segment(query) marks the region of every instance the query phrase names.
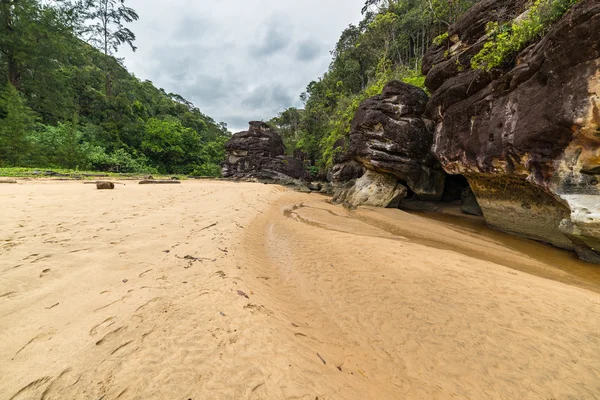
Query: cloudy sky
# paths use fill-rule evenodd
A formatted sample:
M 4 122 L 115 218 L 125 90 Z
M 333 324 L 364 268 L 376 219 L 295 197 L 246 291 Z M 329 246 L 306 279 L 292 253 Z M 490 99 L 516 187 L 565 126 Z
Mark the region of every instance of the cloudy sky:
M 126 5 L 135 8 L 141 19 L 130 26 L 137 36 L 138 51 L 134 53 L 123 47 L 118 55 L 125 58 L 125 65 L 140 79 L 147 79 L 168 92 L 179 93 L 216 120 L 226 122 L 231 131 L 245 130 L 249 120 L 268 120 L 287 107 L 301 105 L 299 97 L 308 83 L 325 73 L 331 59 L 330 53 L 343 29 L 349 24 L 360 21 L 360 10 L 366 0 L 170 0 L 127 0 Z

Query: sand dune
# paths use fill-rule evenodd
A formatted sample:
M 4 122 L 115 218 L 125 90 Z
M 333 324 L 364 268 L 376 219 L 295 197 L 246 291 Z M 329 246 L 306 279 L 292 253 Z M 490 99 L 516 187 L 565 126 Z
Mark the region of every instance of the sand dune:
M 600 268 L 579 261 L 572 254 L 486 229 L 479 220 L 370 209 L 351 211 L 329 204 L 324 196 L 294 193 L 279 187 L 248 183 L 190 182 L 172 186 L 141 186 L 128 182 L 112 191 L 96 191 L 93 186 L 74 182 L 28 182 L 0 187 L 0 400 L 9 399 L 572 399 L 600 399 Z

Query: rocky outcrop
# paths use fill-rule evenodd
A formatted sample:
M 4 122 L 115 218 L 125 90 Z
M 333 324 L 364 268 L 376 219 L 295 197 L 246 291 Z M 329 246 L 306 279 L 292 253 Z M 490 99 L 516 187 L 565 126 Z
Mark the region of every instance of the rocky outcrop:
M 347 206 L 353 207 L 362 206 L 385 207 L 397 207 L 399 201 L 405 197 L 407 192 L 406 187 L 398 183 L 398 181 L 394 176 L 380 173 L 367 169 L 365 173 L 359 178 L 354 181 L 348 182 L 343 186 L 338 186 L 333 198 L 333 203 L 342 203 Z
M 225 178 L 269 180 L 275 181 L 302 180 L 308 178 L 302 161 L 285 155 L 285 147 L 280 136 L 264 122 L 252 121 L 248 130 L 234 134 L 225 145 L 227 159 L 222 165 L 222 173 Z
M 526 9 L 528 2 L 521 0 L 483 0 L 471 9 L 449 32 L 449 39 L 440 46 L 430 49 L 422 65 L 427 77 L 426 84 L 432 95 L 427 105 L 427 115 L 436 122 L 433 151 L 447 173 L 464 175 L 468 180 L 488 223 L 497 228 L 569 249 L 575 249 L 586 260 L 600 262 L 600 38 L 600 3 L 595 0 L 582 0 L 553 25 L 540 41 L 529 46 L 504 68 L 486 72 L 469 68 L 471 59 L 482 47 L 485 40 L 485 24 L 492 20 L 503 22 L 518 18 Z
M 334 165 L 331 171 L 331 179 L 340 189 L 334 197 L 334 201 L 355 205 L 365 204 L 374 205 L 372 201 L 368 201 L 364 194 L 373 189 L 372 182 L 377 182 L 376 187 L 386 187 L 385 191 L 388 195 L 381 196 L 374 202 L 380 206 L 388 206 L 385 201 L 390 200 L 397 205 L 400 198 L 405 197 L 409 189 L 421 199 L 430 200 L 437 200 L 442 198 L 445 182 L 445 173 L 431 152 L 433 141 L 433 123 L 422 118 L 427 103 L 428 97 L 423 90 L 399 81 L 391 81 L 384 89 L 382 94 L 368 99 L 361 104 L 352 122 L 348 145 L 342 139 L 334 147 Z M 404 185 L 404 190 L 400 190 L 396 185 Z M 395 192 L 398 188 L 402 193 L 402 197 Z M 353 181 L 357 187 L 351 189 Z M 368 175 L 362 179 L 366 170 Z
M 381 95 L 370 98 L 361 104 L 352 122 L 350 136 L 349 153 L 354 160 L 377 172 L 394 176 L 409 187 L 415 194 L 424 199 L 440 199 L 444 190 L 445 175 L 440 165 L 431 152 L 433 141 L 433 131 L 431 122 L 422 118 L 429 97 L 423 90 L 399 81 L 392 81 L 386 85 Z
M 330 181 L 335 185 L 344 184 L 359 178 L 365 173 L 365 167 L 361 164 L 354 160 L 348 150 L 348 146 L 344 138 L 337 140 L 333 147 L 333 162 L 334 164 L 330 171 L 328 179 Z

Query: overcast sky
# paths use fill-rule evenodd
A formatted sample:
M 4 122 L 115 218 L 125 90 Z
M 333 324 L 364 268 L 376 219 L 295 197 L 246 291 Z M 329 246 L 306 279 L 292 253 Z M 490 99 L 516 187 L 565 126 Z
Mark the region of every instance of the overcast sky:
M 245 130 L 249 120 L 267 120 L 286 108 L 292 106 L 301 107 L 299 96 L 309 82 L 316 79 L 326 71 L 331 59 L 330 53 L 343 29 L 351 23 L 356 24 L 360 19 L 360 11 L 365 0 L 127 0 L 126 4 L 138 12 L 141 20 L 129 26 L 137 36 L 138 51 L 134 54 L 123 46 L 118 56 L 125 57 L 125 64 L 139 79 L 152 81 L 157 87 L 182 95 L 218 122 L 225 121 L 232 132 Z

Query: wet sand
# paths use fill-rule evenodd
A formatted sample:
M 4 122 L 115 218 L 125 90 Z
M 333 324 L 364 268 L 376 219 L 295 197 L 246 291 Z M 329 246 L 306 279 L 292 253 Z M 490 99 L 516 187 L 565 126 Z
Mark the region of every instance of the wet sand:
M 0 187 L 0 399 L 558 399 L 600 399 L 600 267 L 578 261 L 573 254 L 491 230 L 477 219 L 367 208 L 351 211 L 328 204 L 325 196 L 295 193 L 276 186 L 223 182 L 185 182 L 181 185 L 147 186 L 126 182 L 110 192 L 76 182 L 35 182 Z

